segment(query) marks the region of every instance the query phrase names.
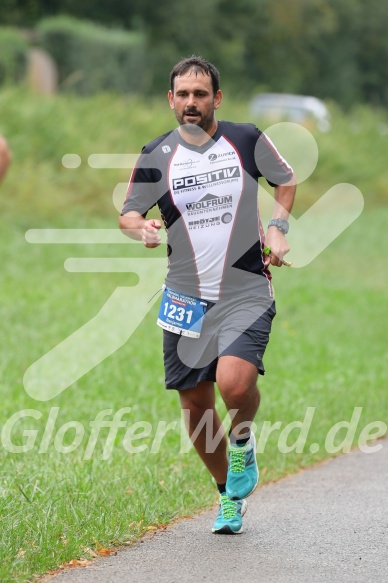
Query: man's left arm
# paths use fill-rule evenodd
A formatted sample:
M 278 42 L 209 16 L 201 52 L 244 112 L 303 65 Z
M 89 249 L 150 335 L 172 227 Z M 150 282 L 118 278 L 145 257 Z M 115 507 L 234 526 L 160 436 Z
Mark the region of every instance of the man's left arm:
M 267 233 L 265 239 L 265 246 L 270 247 L 271 251 L 269 255 L 264 256 L 264 264 L 266 267 L 270 264 L 281 267 L 284 255 L 289 252 L 290 248 L 285 234 L 282 229 L 275 225 L 268 227 Z M 293 205 L 296 189 L 294 175 L 291 180 L 285 184 L 274 187 L 274 194 L 275 202 L 272 216 L 272 220 L 280 219 L 287 221 Z M 280 227 L 284 226 L 280 221 Z

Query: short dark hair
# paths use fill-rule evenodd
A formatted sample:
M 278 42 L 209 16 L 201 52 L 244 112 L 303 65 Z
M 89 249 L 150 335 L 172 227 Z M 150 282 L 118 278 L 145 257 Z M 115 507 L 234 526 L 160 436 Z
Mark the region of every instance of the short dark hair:
M 170 83 L 171 91 L 174 92 L 174 83 L 175 77 L 183 75 L 192 68 L 196 74 L 200 73 L 210 75 L 214 94 L 216 94 L 220 87 L 220 75 L 216 67 L 208 61 L 200 56 L 192 55 L 192 56 L 184 59 L 177 63 L 173 68 L 170 74 Z

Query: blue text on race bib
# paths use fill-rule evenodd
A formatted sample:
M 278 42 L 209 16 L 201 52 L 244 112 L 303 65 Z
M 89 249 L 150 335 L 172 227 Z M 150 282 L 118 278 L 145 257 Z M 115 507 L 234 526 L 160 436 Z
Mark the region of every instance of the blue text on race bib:
M 204 300 L 175 291 L 165 287 L 162 298 L 157 323 L 162 328 L 171 332 L 194 338 L 199 338 L 202 327 L 203 317 L 208 303 Z

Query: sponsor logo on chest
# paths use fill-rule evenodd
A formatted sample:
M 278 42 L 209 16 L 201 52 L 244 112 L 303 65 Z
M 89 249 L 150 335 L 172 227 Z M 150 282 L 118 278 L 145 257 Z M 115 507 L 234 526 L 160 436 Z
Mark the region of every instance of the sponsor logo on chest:
M 232 179 L 236 179 L 240 177 L 240 168 L 237 166 L 232 166 L 204 173 L 192 175 L 186 177 L 176 178 L 173 179 L 173 190 L 178 191 L 184 188 L 194 187 L 202 185 L 209 185 L 221 181 L 229 181 Z
M 232 195 L 228 195 L 219 197 L 214 196 L 209 193 L 199 201 L 192 202 L 185 204 L 188 211 L 196 210 L 213 209 L 225 204 L 232 204 Z

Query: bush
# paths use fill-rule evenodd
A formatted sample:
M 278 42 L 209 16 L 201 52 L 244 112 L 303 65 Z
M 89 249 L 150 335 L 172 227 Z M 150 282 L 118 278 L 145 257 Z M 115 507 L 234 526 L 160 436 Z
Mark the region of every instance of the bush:
M 17 82 L 25 78 L 28 48 L 28 43 L 18 31 L 14 29 L 6 27 L 0 27 L 0 84 Z
M 89 22 L 63 16 L 44 19 L 37 25 L 41 46 L 51 54 L 58 67 L 60 88 L 64 90 L 71 90 L 83 95 L 93 94 L 102 91 L 110 91 L 122 93 L 131 92 L 140 92 L 144 89 L 145 69 L 144 65 L 145 45 L 144 37 L 141 33 L 107 29 Z

